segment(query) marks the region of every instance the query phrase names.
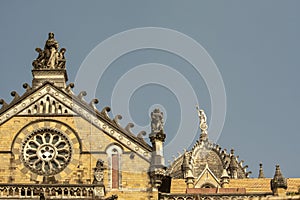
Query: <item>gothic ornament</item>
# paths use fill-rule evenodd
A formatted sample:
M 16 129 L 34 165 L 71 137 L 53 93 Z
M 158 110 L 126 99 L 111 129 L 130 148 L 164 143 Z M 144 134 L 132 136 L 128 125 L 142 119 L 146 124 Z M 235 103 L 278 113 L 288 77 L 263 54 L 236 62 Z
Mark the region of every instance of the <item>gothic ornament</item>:
M 98 159 L 96 165 L 96 167 L 94 169 L 94 177 L 93 184 L 95 184 L 94 193 L 95 197 L 104 197 L 106 193 L 105 191 L 105 187 L 103 182 L 104 176 L 104 161 L 100 159 Z
M 21 156 L 21 158 L 25 166 L 35 173 L 39 175 L 46 176 L 54 175 L 60 172 L 66 168 L 71 159 L 72 153 L 72 146 L 67 136 L 59 131 L 53 129 L 47 128 L 34 130 L 23 142 Z
M 163 117 L 163 112 L 159 112 L 161 111 L 157 108 L 152 112 L 151 113 L 151 127 L 152 133 L 157 133 L 163 131 L 163 122 L 164 124 Z
M 94 177 L 93 184 L 98 184 L 103 185 L 104 171 L 104 164 L 103 166 L 104 161 L 100 159 L 98 161 L 97 159 L 96 167 L 94 169 Z
M 48 34 L 48 38 L 45 43 L 44 50 L 40 48 L 36 48 L 37 54 L 38 52 L 38 57 L 34 60 L 32 64 L 35 70 L 36 69 L 64 69 L 65 67 L 65 62 L 66 62 L 64 54 L 65 54 L 66 50 L 65 48 L 61 48 L 59 52 L 59 45 L 57 41 L 55 40 L 53 31 Z
M 199 107 L 197 104 L 196 108 L 198 112 L 198 116 L 200 121 L 200 125 L 199 126 L 201 130 L 201 134 L 200 139 L 203 140 L 207 140 L 207 131 L 208 127 L 207 122 L 207 117 L 204 111 L 205 110 L 199 109 Z

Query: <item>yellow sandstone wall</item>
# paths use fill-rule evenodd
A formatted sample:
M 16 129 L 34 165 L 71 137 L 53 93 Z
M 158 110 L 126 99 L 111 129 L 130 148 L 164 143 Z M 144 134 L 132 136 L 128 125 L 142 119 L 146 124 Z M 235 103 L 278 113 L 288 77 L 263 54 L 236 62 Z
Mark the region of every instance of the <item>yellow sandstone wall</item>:
M 170 193 L 186 193 L 186 184 L 184 179 L 172 179 Z
M 83 183 L 91 183 L 93 180 L 93 168 L 95 167 L 97 159 L 102 159 L 106 168 L 105 171 L 104 182 L 107 192 L 113 194 L 119 194 L 119 199 L 149 199 L 152 195 L 148 192 L 150 188 L 150 180 L 147 172 L 151 164 L 136 154 L 132 157 L 131 155 L 132 151 L 119 143 L 123 151 L 121 158 L 121 167 L 122 179 L 120 191 L 115 189 L 111 191 L 109 187 L 109 176 L 108 157 L 106 153 L 106 149 L 109 145 L 118 144 L 118 142 L 85 120 L 79 117 L 68 116 L 60 117 L 45 117 L 23 116 L 17 116 L 19 117 L 14 117 L 3 124 L 0 128 L 0 156 L 1 160 L 0 171 L 0 183 L 9 183 L 12 177 L 13 179 L 12 183 L 35 183 L 32 180 L 17 168 L 13 170 L 15 163 L 11 163 L 11 147 L 14 139 L 20 130 L 31 122 L 37 120 L 56 120 L 66 124 L 76 131 L 81 140 L 82 150 L 84 153 L 80 154 L 79 161 L 79 166 L 69 174 L 61 177 L 61 183 L 67 180 L 71 183 L 77 183 L 78 179 L 78 175 L 81 175 Z M 157 198 L 157 192 L 153 197 Z

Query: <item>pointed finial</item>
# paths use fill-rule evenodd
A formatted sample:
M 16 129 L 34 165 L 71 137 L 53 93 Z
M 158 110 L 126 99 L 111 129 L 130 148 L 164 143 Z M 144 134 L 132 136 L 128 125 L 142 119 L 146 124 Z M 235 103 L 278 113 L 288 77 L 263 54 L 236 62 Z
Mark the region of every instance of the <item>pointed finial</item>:
M 259 165 L 259 173 L 258 178 L 265 178 L 263 169 L 263 165 L 261 162 Z
M 231 152 L 231 155 L 234 155 L 234 149 L 232 148 L 230 152 Z
M 276 165 L 276 169 L 275 172 L 274 177 L 271 181 L 271 188 L 274 194 L 277 195 L 278 195 L 278 188 L 288 189 L 287 188 L 287 179 L 285 178 L 284 177 L 281 172 L 280 167 L 279 165 Z
M 234 151 L 232 148 L 231 151 L 230 160 L 229 167 L 231 178 L 236 179 L 238 178 L 238 164 L 235 156 L 234 155 Z

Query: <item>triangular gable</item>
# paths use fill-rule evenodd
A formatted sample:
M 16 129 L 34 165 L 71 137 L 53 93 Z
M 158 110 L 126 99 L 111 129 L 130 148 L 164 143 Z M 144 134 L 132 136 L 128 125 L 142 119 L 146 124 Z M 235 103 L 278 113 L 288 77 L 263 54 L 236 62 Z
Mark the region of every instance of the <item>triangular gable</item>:
M 16 115 L 22 115 L 20 116 L 27 115 L 57 115 L 55 116 L 64 115 L 71 115 L 73 116 L 78 114 L 74 112 L 62 102 L 62 101 L 58 99 L 52 94 L 46 93 L 48 94 L 45 94 L 35 101 L 32 101 L 31 105 L 29 105 Z
M 100 112 L 94 106 L 87 103 L 83 100 L 76 96 L 66 92 L 54 86 L 53 84 L 47 82 L 36 89 L 32 89 L 32 91 L 28 91 L 20 97 L 14 99 L 11 104 L 7 105 L 0 110 L 0 124 L 4 123 L 8 120 L 15 116 L 22 115 L 49 115 L 53 112 L 53 114 L 70 115 L 78 115 L 91 123 L 109 136 L 137 154 L 146 160 L 150 162 L 151 158 L 151 148 L 140 136 L 146 134 L 141 132 L 137 137 L 130 132 L 129 128 L 134 125 L 130 124 L 124 129 L 116 121 L 121 118 L 118 114 L 113 120 L 109 118 L 108 114 L 109 108 L 107 107 Z M 47 103 L 48 108 L 44 108 Z M 55 102 L 53 106 L 50 104 Z
M 194 188 L 200 188 L 206 185 L 210 185 L 216 187 L 220 187 L 220 183 L 216 176 L 213 173 L 209 168 L 207 163 L 204 169 L 197 179 L 196 179 Z

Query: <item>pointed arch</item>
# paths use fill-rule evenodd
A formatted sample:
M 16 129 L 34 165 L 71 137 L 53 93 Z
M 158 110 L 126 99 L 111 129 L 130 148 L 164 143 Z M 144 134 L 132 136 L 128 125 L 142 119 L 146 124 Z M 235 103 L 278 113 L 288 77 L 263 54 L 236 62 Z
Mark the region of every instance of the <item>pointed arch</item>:
M 123 152 L 123 151 L 122 147 L 117 144 L 113 143 L 106 148 L 106 152 L 108 156 L 107 155 L 108 161 L 109 171 L 108 175 L 109 175 L 108 181 L 109 179 L 109 187 L 112 189 L 120 189 L 121 187 L 122 180 L 121 165 L 121 160 Z

